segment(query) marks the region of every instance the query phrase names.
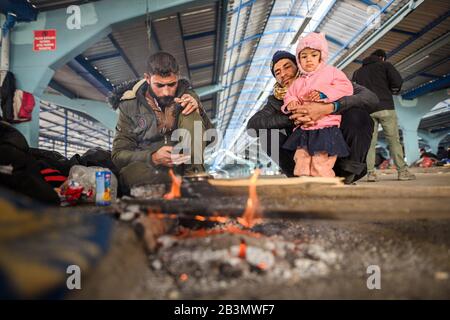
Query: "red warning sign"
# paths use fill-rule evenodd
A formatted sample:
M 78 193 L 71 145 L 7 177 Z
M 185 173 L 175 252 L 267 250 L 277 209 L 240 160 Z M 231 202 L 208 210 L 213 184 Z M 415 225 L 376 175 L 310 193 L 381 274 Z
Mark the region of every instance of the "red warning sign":
M 34 30 L 34 41 L 33 50 L 36 51 L 52 51 L 56 50 L 56 31 L 55 29 L 51 29 L 49 30 Z

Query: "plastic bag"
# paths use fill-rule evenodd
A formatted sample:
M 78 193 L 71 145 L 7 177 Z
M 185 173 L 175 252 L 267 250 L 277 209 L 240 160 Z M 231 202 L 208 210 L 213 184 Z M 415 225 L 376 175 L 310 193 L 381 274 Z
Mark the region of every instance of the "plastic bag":
M 118 184 L 117 179 L 110 169 L 99 167 L 87 167 L 79 165 L 75 165 L 70 169 L 68 178 L 61 188 L 60 195 L 64 202 L 69 205 L 73 205 L 79 202 L 83 202 L 94 203 L 96 198 L 96 172 L 105 171 L 111 172 L 111 182 L 110 186 L 111 190 L 111 201 L 116 201 Z M 74 198 L 74 190 L 76 190 L 76 195 Z

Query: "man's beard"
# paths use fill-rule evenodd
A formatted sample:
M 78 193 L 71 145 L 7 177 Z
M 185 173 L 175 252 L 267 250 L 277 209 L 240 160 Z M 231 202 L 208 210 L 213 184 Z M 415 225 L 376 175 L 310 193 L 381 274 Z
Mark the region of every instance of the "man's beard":
M 172 104 L 174 101 L 175 96 L 157 96 L 153 91 L 151 87 L 149 85 L 149 92 L 152 97 L 155 98 L 157 102 L 159 107 L 164 108 Z

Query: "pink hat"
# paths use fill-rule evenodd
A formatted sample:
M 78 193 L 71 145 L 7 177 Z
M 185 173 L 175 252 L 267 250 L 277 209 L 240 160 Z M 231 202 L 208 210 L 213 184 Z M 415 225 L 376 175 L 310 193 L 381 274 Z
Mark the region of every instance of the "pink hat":
M 307 73 L 301 67 L 300 62 L 298 58 L 299 54 L 303 49 L 308 48 L 320 51 L 321 53 L 321 64 L 318 69 L 325 65 L 328 58 L 328 44 L 324 33 L 317 33 L 311 32 L 304 37 L 300 38 L 296 50 L 296 55 L 297 63 L 302 73 Z

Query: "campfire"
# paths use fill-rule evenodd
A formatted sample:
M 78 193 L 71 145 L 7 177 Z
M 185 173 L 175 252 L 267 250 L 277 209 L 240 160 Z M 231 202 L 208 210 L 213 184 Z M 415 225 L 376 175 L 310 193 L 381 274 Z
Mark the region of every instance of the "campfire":
M 317 244 L 309 244 L 306 239 L 286 239 L 279 235 L 265 235 L 273 220 L 265 217 L 257 192 L 257 183 L 260 171 L 256 169 L 249 182 L 248 198 L 241 201 L 245 208 L 237 217 L 235 208 L 233 215 L 221 208 L 210 209 L 214 204 L 214 194 L 200 199 L 192 199 L 182 196 L 184 182 L 171 171 L 170 175 L 172 181 L 169 192 L 163 196 L 164 200 L 159 199 L 137 199 L 124 203 L 120 210 L 121 215 L 126 214 L 138 217 L 134 221 L 147 245 L 151 269 L 155 272 L 172 277 L 177 290 L 189 296 L 197 290 L 209 291 L 222 290 L 237 284 L 241 281 L 268 281 L 294 283 L 305 277 L 327 275 L 332 265 L 341 258 L 335 252 L 327 252 Z M 194 211 L 192 203 L 196 203 L 205 201 L 209 211 Z M 235 200 L 228 197 L 226 203 Z M 176 207 L 176 212 L 169 211 Z M 220 203 L 225 202 L 219 197 Z
M 164 195 L 164 199 L 169 200 L 182 197 L 181 196 L 181 189 L 180 191 L 182 181 L 180 177 L 177 177 L 174 173 L 172 169 L 170 169 L 169 172 L 170 178 L 171 176 L 172 183 L 170 192 Z

